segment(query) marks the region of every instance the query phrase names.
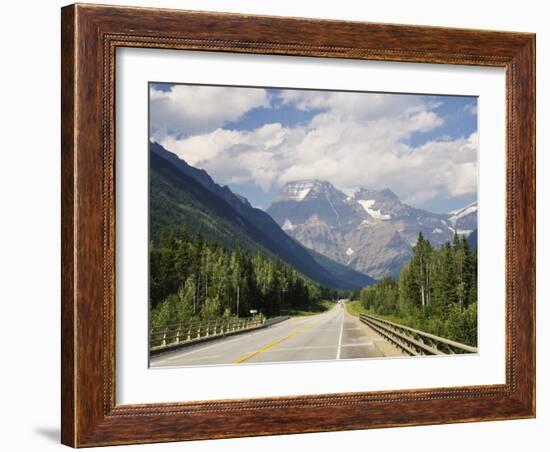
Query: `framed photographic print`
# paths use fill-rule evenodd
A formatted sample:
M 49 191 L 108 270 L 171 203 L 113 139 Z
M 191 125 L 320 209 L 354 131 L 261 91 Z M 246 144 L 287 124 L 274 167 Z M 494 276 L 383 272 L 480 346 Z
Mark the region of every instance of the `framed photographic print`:
M 62 8 L 62 443 L 78 447 L 535 417 L 535 38 L 532 34 L 136 8 L 78 5 Z

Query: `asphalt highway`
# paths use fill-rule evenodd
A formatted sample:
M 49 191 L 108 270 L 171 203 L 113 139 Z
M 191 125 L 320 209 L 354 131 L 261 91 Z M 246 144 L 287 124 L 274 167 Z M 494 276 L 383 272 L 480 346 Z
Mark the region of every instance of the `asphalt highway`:
M 338 303 L 332 309 L 320 314 L 304 317 L 295 317 L 274 325 L 254 331 L 243 333 L 185 347 L 153 357 L 150 362 L 150 367 L 174 367 L 187 366 L 281 362 L 328 360 L 380 357 L 389 356 L 402 356 L 401 352 L 376 332 L 348 313 L 344 305 Z

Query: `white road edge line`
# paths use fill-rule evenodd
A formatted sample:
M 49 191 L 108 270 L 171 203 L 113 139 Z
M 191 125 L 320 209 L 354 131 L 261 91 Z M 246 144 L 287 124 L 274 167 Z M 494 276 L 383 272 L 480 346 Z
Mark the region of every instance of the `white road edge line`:
M 210 345 L 201 348 L 199 343 L 199 348 L 183 353 L 176 351 L 169 354 L 173 356 L 168 356 L 162 357 L 162 355 L 155 357 L 150 358 L 150 362 L 151 364 L 154 360 L 156 364 L 149 367 L 153 368 L 158 367 L 162 367 L 162 363 L 167 361 L 171 361 L 182 358 L 186 356 L 216 347 L 222 345 L 224 345 L 254 336 L 265 332 L 268 330 L 264 328 L 245 335 L 238 335 L 233 339 L 226 340 L 220 341 Z M 275 327 L 283 325 L 286 322 L 282 322 L 273 326 Z M 300 324 L 304 322 L 298 323 Z
M 343 330 L 345 313 L 342 310 L 342 318 L 340 327 L 340 331 L 338 344 L 337 351 L 336 360 L 339 360 L 341 355 L 342 342 L 343 334 Z

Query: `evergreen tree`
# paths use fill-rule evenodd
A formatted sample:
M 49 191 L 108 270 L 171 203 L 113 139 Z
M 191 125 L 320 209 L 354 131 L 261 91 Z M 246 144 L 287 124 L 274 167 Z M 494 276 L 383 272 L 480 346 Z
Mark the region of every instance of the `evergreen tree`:
M 259 252 L 253 255 L 239 249 L 228 251 L 215 242 L 206 241 L 199 233 L 194 239 L 190 237 L 186 228 L 182 228 L 178 234 L 171 233 L 163 234 L 158 244 L 150 242 L 150 292 L 151 320 L 156 327 L 193 318 L 202 319 L 213 319 L 225 316 L 246 316 L 250 309 L 255 309 L 267 315 L 275 315 L 280 313 L 282 308 L 295 309 L 309 307 L 320 300 L 321 290 L 314 284 L 306 280 L 278 257 L 274 258 L 267 257 Z
M 475 251 L 470 250 L 466 239 L 455 234 L 452 243 L 447 243 L 440 249 L 435 249 L 420 233 L 410 262 L 403 267 L 397 280 L 386 278 L 360 291 L 359 298 L 365 309 L 379 315 L 389 315 L 410 326 L 471 345 L 477 345 L 477 256 Z

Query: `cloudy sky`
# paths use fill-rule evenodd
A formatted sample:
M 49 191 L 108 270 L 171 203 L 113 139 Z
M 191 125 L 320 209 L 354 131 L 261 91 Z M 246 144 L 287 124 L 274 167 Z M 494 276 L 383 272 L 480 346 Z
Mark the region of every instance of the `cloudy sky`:
M 473 97 L 436 96 L 301 90 L 159 84 L 150 84 L 150 137 L 194 166 L 205 169 L 217 183 L 229 185 L 233 191 L 246 196 L 252 204 L 267 209 L 276 191 L 287 182 L 305 179 L 326 179 L 350 195 L 360 187 L 379 189 L 390 188 L 406 203 L 436 212 L 447 212 L 475 200 L 477 195 L 477 100 Z

